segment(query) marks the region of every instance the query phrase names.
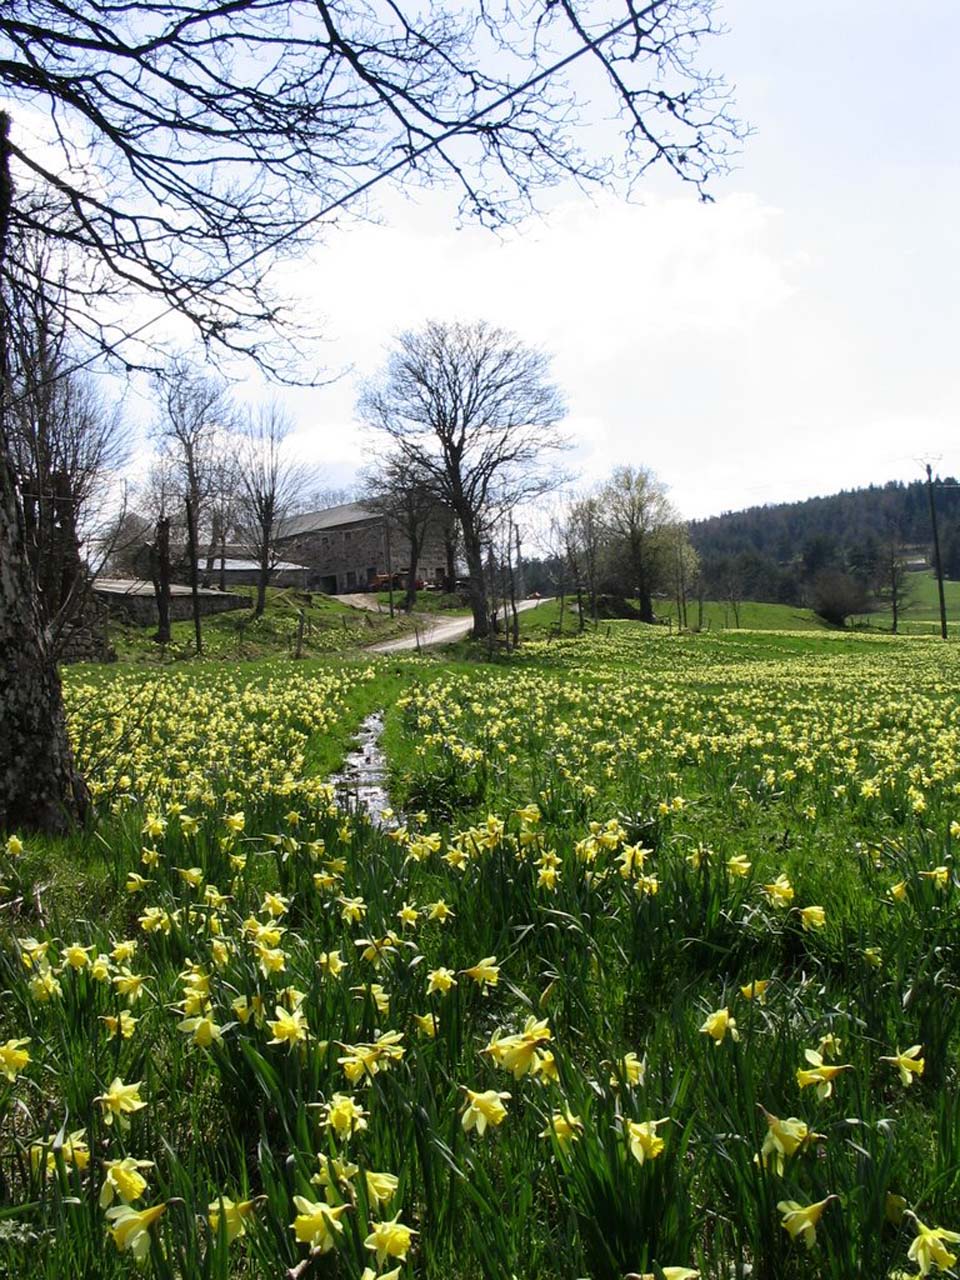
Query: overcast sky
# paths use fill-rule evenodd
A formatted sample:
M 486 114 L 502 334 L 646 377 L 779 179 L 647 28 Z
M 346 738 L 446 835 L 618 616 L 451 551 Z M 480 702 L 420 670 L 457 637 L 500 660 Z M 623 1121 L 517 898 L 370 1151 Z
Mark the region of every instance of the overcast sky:
M 703 63 L 735 84 L 737 113 L 754 127 L 733 174 L 715 183 L 712 206 L 665 176 L 642 188 L 638 204 L 561 193 L 549 215 L 499 238 L 478 229 L 455 230 L 450 196 L 390 197 L 380 202 L 385 224 L 343 227 L 281 279 L 285 290 L 309 300 L 325 317 L 324 365 L 356 371 L 325 388 L 286 394 L 302 454 L 323 462 L 328 485 L 348 484 L 367 448 L 353 417 L 357 378 L 382 364 L 393 333 L 431 318 L 487 319 L 552 352 L 554 374 L 569 400 L 568 431 L 578 445 L 569 465 L 587 484 L 624 461 L 654 468 L 687 518 L 921 474 L 919 459 L 938 459 L 943 472 L 960 470 L 957 444 L 960 199 L 956 123 L 960 115 L 960 9 L 955 0 L 803 0 L 728 0 L 719 11 L 730 31 L 704 48 Z

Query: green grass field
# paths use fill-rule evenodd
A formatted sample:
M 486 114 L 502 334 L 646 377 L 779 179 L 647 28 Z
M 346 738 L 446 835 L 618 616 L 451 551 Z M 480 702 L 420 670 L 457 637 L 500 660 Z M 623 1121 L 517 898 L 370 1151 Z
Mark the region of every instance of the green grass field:
M 280 654 L 291 655 L 296 647 L 301 609 L 304 616 L 303 656 L 311 657 L 352 652 L 373 643 L 409 633 L 414 623 L 399 611 L 392 620 L 388 615 L 354 608 L 331 597 L 315 593 L 309 596 L 287 589 L 269 589 L 265 614 L 253 621 L 251 609 L 240 609 L 202 619 L 204 657 L 221 660 L 243 661 Z M 193 621 L 173 622 L 171 644 L 160 647 L 152 639 L 155 628 L 122 624 L 115 621 L 110 623 L 109 636 L 121 662 L 163 662 L 180 661 L 196 656 Z
M 554 604 L 524 614 L 525 644 L 494 663 L 364 656 L 69 668 L 64 677 L 72 734 L 97 817 L 68 839 L 15 838 L 0 852 L 0 1271 L 26 1280 L 143 1275 L 209 1280 L 291 1276 L 337 1280 L 693 1280 L 837 1280 L 951 1272 L 960 1217 L 960 880 L 959 649 L 930 638 L 815 630 L 713 630 L 695 636 L 615 621 L 586 636 L 550 635 Z M 383 708 L 393 816 L 382 830 L 340 807 L 327 782 L 364 715 Z

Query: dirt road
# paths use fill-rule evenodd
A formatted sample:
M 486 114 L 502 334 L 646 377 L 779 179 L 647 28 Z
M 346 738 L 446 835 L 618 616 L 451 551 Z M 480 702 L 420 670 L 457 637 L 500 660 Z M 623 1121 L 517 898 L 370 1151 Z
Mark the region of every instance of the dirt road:
M 438 618 L 423 616 L 420 626 L 419 639 L 420 647 L 451 643 L 468 635 L 472 628 L 473 622 L 472 617 Z M 388 641 L 370 646 L 368 652 L 387 654 L 411 651 L 417 648 L 418 641 L 416 635 L 409 635 L 396 640 Z M 517 607 L 520 612 L 537 607 L 542 601 L 538 599 L 520 601 Z

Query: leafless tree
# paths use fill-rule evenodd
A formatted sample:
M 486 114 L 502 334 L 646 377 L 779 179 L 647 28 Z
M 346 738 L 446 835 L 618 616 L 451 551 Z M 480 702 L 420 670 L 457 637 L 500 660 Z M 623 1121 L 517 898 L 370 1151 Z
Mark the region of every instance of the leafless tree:
M 566 528 L 566 554 L 573 570 L 580 600 L 580 625 L 583 630 L 583 609 L 582 594 L 585 590 L 589 601 L 591 619 L 596 626 L 598 620 L 598 606 L 597 602 L 605 536 L 605 531 L 600 500 L 595 494 L 587 494 L 574 500 L 571 504 L 567 515 Z
M 177 358 L 154 380 L 162 410 L 155 429 L 162 452 L 168 460 L 181 498 L 186 519 L 188 580 L 192 594 L 196 652 L 202 653 L 202 630 L 199 595 L 200 526 L 204 507 L 214 490 L 218 458 L 227 446 L 226 439 L 235 423 L 235 410 L 223 379 L 194 370 L 184 358 Z M 162 504 L 161 516 L 169 518 Z
M 914 584 L 906 563 L 907 551 L 901 530 L 892 522 L 880 543 L 877 570 L 877 593 L 880 600 L 890 605 L 892 634 L 897 634 L 901 620 L 914 604 Z
M 618 574 L 627 593 L 637 595 L 642 621 L 655 621 L 652 599 L 663 575 L 664 532 L 676 521 L 676 515 L 667 497 L 666 488 L 648 468 L 621 465 L 616 468 L 602 488 L 600 498 L 608 534 L 608 541 L 622 568 Z
M 95 559 L 111 482 L 128 454 L 128 438 L 118 406 L 107 403 L 88 374 L 63 372 L 70 364 L 72 351 L 59 302 L 62 295 L 48 296 L 40 285 L 48 273 L 43 243 L 34 237 L 31 245 L 18 254 L 16 269 L 20 278 L 5 314 L 6 340 L 11 396 L 9 419 L 11 456 L 20 491 L 27 547 L 38 594 L 41 618 L 55 649 L 64 629 L 75 617 L 87 598 L 87 556 Z
M 665 556 L 670 575 L 673 595 L 676 606 L 678 628 L 688 628 L 688 601 L 699 574 L 699 557 L 690 540 L 686 523 L 678 521 L 664 528 L 664 546 Z
M 206 519 L 201 526 L 201 545 L 206 545 L 203 585 L 208 586 L 215 570 L 219 569 L 217 579 L 220 590 L 225 590 L 227 547 L 239 532 L 243 486 L 241 453 L 230 436 L 224 435 L 219 441 L 211 464 L 209 494 L 205 510 Z
M 284 445 L 292 425 L 279 405 L 274 401 L 262 407 L 250 418 L 240 456 L 240 491 L 239 514 L 258 568 L 257 593 L 253 617 L 260 617 L 264 611 L 270 574 L 278 559 L 275 540 L 280 523 L 290 515 L 299 495 L 309 484 L 309 469 L 291 456 Z
M 403 607 L 408 614 L 415 608 L 417 594 L 417 569 L 428 533 L 432 526 L 444 531 L 451 522 L 453 516 L 439 503 L 431 475 L 397 451 L 374 468 L 369 468 L 364 477 L 363 505 L 383 516 L 391 532 L 398 534 L 407 552 L 406 578 Z M 398 567 L 394 562 L 389 569 L 391 580 Z M 390 558 L 395 561 L 396 547 L 394 543 Z
M 173 8 L 161 0 L 105 7 L 97 0 L 9 0 L 0 10 L 0 82 L 8 108 L 0 113 L 0 283 L 9 297 L 11 252 L 21 231 L 35 231 L 69 260 L 71 272 L 63 313 L 93 349 L 133 366 L 155 365 L 147 322 L 132 321 L 125 299 L 137 295 L 189 319 L 211 351 L 248 353 L 264 368 L 290 371 L 289 344 L 279 352 L 269 341 L 290 318 L 268 287 L 270 262 L 298 251 L 337 208 L 358 203 L 373 184 L 387 177 L 435 182 L 447 176 L 460 186 L 464 212 L 490 225 L 513 219 L 531 204 L 536 191 L 561 177 L 631 184 L 653 164 L 668 168 L 701 192 L 743 131 L 730 116 L 723 87 L 694 65 L 698 44 L 712 29 L 711 0 L 655 0 L 639 9 L 628 0 L 621 15 L 594 14 L 587 0 L 535 0 L 534 11 L 434 9 L 427 18 L 394 4 L 378 7 L 328 0 L 307 8 L 278 0 L 187 0 Z M 64 734 L 58 679 L 38 616 L 10 444 L 11 390 L 8 353 L 2 352 L 0 400 L 0 828 L 17 821 L 62 826 L 76 810 L 73 766 Z M 580 58 L 597 74 L 594 109 L 605 122 L 592 155 L 564 72 Z M 49 125 L 42 142 L 9 126 L 21 108 Z M 608 150 L 610 115 L 622 117 L 622 145 L 615 159 Z
M 544 465 L 565 443 L 556 426 L 564 413 L 563 398 L 549 378 L 549 358 L 522 343 L 516 335 L 481 321 L 470 323 L 430 321 L 422 330 L 400 334 L 385 370 L 365 386 L 359 402 L 359 415 L 371 428 L 388 438 L 404 463 L 423 475 L 438 499 L 456 515 L 462 534 L 476 638 L 487 636 L 490 622 L 484 574 L 484 545 L 497 516 L 554 487 L 561 477 Z

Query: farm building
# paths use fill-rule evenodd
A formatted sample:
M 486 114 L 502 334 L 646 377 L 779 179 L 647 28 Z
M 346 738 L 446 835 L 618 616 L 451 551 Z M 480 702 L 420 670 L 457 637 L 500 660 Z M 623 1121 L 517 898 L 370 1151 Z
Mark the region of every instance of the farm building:
M 213 569 L 208 568 L 209 560 L 205 558 L 198 561 L 198 571 L 202 580 L 208 579 L 212 582 L 222 582 L 225 587 L 244 585 L 256 585 L 259 579 L 260 567 L 257 560 L 234 556 L 221 557 L 217 554 L 213 559 Z M 270 561 L 269 585 L 277 587 L 290 587 L 306 589 L 310 571 L 306 565 L 284 560 Z
M 293 517 L 283 522 L 275 542 L 283 556 L 308 566 L 308 588 L 334 594 L 365 590 L 374 579 L 393 573 L 405 577 L 411 571 L 416 579 L 431 583 L 441 582 L 454 575 L 450 517 L 445 511 L 438 511 L 438 518 L 430 526 L 417 565 L 410 566 L 410 544 L 391 520 L 360 503 L 355 502 Z

